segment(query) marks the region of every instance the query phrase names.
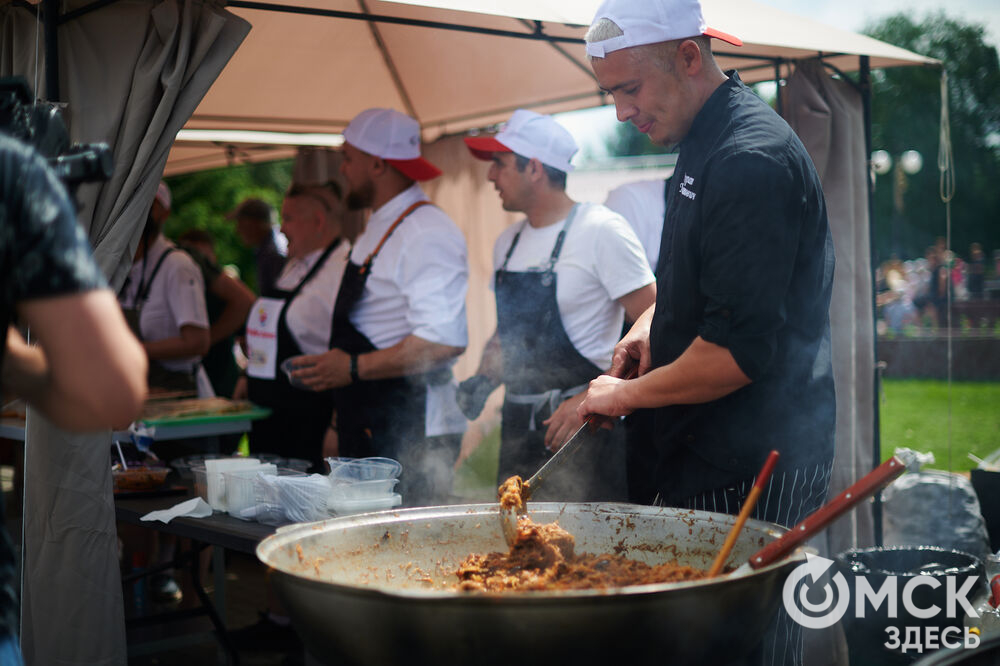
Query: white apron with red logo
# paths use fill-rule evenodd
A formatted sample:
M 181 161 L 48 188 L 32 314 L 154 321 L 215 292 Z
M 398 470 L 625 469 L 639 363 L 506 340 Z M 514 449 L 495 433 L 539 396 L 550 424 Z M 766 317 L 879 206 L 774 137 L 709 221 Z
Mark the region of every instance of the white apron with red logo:
M 261 297 L 254 303 L 247 321 L 246 334 L 247 354 L 248 358 L 247 375 L 255 378 L 273 380 L 276 376 L 278 345 L 278 326 L 281 313 L 287 302 L 282 299 Z

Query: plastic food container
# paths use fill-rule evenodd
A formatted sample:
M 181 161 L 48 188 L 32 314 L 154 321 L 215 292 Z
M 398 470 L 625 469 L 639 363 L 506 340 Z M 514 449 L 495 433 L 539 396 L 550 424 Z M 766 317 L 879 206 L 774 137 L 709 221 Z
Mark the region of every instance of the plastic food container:
M 204 500 L 208 502 L 207 479 L 207 474 L 205 464 L 194 464 L 190 466 L 190 470 L 193 480 L 193 488 L 195 493 Z
M 371 499 L 353 500 L 335 500 L 331 499 L 328 504 L 328 511 L 338 516 L 344 516 L 377 511 L 387 510 L 400 505 L 402 501 L 401 495 L 397 493 L 383 497 Z
M 306 473 L 313 464 L 308 460 L 295 458 L 288 458 L 283 460 L 282 465 L 287 468 L 301 472 Z
M 171 469 L 164 467 L 151 468 L 145 467 L 136 467 L 123 470 L 113 470 L 114 492 L 123 492 L 153 490 L 162 487 Z
M 329 477 L 332 485 L 341 482 L 352 482 L 382 480 L 398 478 L 402 470 L 402 465 L 397 461 L 389 458 L 381 457 L 355 458 L 330 457 L 325 458 L 331 470 Z
M 222 472 L 225 488 L 227 513 L 240 518 L 243 510 L 255 505 L 256 501 L 255 490 L 255 479 L 261 475 L 277 475 L 277 467 L 272 464 L 266 464 L 259 467 Z
M 169 465 L 176 470 L 180 479 L 185 481 L 193 478 L 193 474 L 191 470 L 191 465 L 192 464 L 183 459 L 179 458 L 171 461 Z
M 337 483 L 332 485 L 330 494 L 329 502 L 348 501 L 359 501 L 385 498 L 393 494 L 393 491 L 399 480 L 395 478 L 365 481 Z
M 170 466 L 176 470 L 182 482 L 189 483 L 193 481 L 193 468 L 197 466 L 204 467 L 204 460 L 222 458 L 220 454 L 207 453 L 205 454 L 195 454 L 175 459 L 170 462 Z
M 255 520 L 262 523 L 277 525 L 289 522 L 296 522 L 302 512 L 308 512 L 309 507 L 323 503 L 317 497 L 312 484 L 308 483 L 310 476 L 300 471 L 286 468 L 277 468 L 277 478 L 255 478 L 253 482 L 254 501 L 251 510 L 245 510 L 232 515 L 247 520 Z M 323 516 L 313 516 L 314 520 Z

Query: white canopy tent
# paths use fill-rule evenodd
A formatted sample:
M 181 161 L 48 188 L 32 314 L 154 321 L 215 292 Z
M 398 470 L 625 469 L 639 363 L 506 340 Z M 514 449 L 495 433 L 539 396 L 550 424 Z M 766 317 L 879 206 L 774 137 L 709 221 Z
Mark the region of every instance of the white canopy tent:
M 358 111 L 375 105 L 400 109 L 419 119 L 425 140 L 503 122 L 515 108 L 530 108 L 546 114 L 607 104 L 595 81 L 582 47 L 582 38 L 600 0 L 277 0 L 266 2 L 231 0 L 226 7 L 252 24 L 251 32 L 190 119 L 184 129 L 338 133 Z M 745 83 L 787 77 L 793 61 L 822 55 L 826 63 L 842 71 L 857 71 L 863 55 L 871 68 L 934 63 L 933 60 L 862 35 L 840 30 L 749 0 L 703 0 L 704 11 L 710 24 L 744 39 L 743 48 L 715 43 L 722 68 L 738 68 Z M 290 157 L 295 149 L 247 140 L 183 140 L 176 142 L 164 173 L 171 175 L 244 161 Z

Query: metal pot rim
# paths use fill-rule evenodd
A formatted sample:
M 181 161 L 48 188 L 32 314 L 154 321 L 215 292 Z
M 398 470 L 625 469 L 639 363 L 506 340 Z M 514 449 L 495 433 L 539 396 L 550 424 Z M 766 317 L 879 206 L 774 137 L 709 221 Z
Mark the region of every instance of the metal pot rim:
M 259 560 L 282 574 L 305 584 L 336 588 L 338 592 L 364 596 L 423 601 L 446 600 L 450 602 L 460 599 L 470 604 L 491 604 L 543 603 L 547 600 L 561 603 L 569 599 L 591 600 L 633 598 L 656 594 L 722 585 L 760 575 L 805 561 L 805 552 L 801 547 L 782 560 L 749 572 L 721 576 L 707 580 L 629 586 L 597 590 L 520 591 L 512 593 L 493 593 L 450 590 L 388 589 L 383 587 L 352 585 L 331 581 L 321 581 L 296 571 L 287 571 L 275 566 L 269 556 L 276 550 L 287 546 L 305 536 L 330 531 L 416 520 L 431 520 L 463 515 L 480 515 L 496 520 L 499 531 L 498 503 L 466 504 L 389 510 L 284 526 L 258 544 L 256 553 Z M 678 518 L 682 515 L 693 521 L 719 522 L 727 532 L 735 520 L 735 516 L 704 511 L 619 503 L 578 503 L 532 502 L 529 511 L 545 511 L 561 513 L 570 510 L 588 510 L 595 513 L 645 515 L 677 514 Z M 751 519 L 746 521 L 745 529 L 755 530 L 775 539 L 788 530 L 776 524 Z

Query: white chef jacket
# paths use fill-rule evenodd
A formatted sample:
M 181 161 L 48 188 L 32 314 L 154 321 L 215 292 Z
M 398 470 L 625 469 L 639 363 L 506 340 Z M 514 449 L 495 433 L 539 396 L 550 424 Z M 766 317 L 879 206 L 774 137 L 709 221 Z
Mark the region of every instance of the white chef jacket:
M 627 222 L 631 225 L 643 246 L 651 269 L 655 272 L 657 265 L 666 206 L 665 201 L 665 183 L 662 179 L 626 183 L 612 190 L 607 196 L 605 203 L 607 207 L 623 216 Z
M 434 343 L 464 347 L 468 342 L 465 302 L 468 278 L 466 241 L 460 230 L 442 210 L 433 206 L 422 206 L 411 213 L 389 238 L 374 261 L 364 292 L 351 314 L 351 322 L 379 349 L 390 347 L 411 334 Z M 360 265 L 375 248 L 392 223 L 412 204 L 427 198 L 420 187 L 415 184 L 373 212 L 362 235 L 356 240 L 351 252 L 351 261 Z
M 152 342 L 180 335 L 180 328 L 185 325 L 209 329 L 209 320 L 205 303 L 205 285 L 200 269 L 191 257 L 181 249 L 167 255 L 149 289 L 148 298 L 142 306 L 139 324 L 143 339 Z M 160 234 L 147 250 L 146 258 L 134 263 L 129 273 L 120 301 L 124 308 L 134 308 L 140 283 L 148 282 L 160 257 L 175 245 Z M 200 356 L 159 361 L 167 370 L 191 372 L 200 361 Z
M 351 313 L 351 323 L 378 349 L 389 348 L 411 334 L 437 344 L 461 347 L 468 346 L 468 334 L 465 303 L 468 279 L 467 249 L 464 236 L 451 219 L 436 206 L 421 206 L 414 211 L 396 228 L 374 260 L 363 294 Z M 372 213 L 362 234 L 356 240 L 350 255 L 352 262 L 360 266 L 375 248 L 391 225 L 411 204 L 428 198 L 419 185 L 415 184 Z M 454 402 L 454 383 L 428 387 L 426 422 L 428 436 L 464 432 L 465 421 Z

